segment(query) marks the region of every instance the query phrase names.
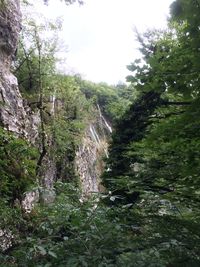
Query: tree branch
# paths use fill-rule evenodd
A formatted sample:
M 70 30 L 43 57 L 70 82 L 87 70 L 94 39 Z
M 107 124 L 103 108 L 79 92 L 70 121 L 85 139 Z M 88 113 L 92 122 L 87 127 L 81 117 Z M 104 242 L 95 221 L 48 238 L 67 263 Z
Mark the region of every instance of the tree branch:
M 191 102 L 187 101 L 163 101 L 162 105 L 167 105 L 165 106 L 171 105 L 182 106 L 186 106 L 191 105 Z

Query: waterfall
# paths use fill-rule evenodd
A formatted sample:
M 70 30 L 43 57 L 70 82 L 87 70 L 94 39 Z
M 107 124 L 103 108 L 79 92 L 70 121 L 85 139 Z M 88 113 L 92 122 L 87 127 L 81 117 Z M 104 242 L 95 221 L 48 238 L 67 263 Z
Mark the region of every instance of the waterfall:
M 55 105 L 56 97 L 56 93 L 55 91 L 51 97 L 51 100 L 50 100 L 52 104 L 51 109 L 51 113 L 54 117 L 55 113 Z
M 80 178 L 81 186 L 82 188 L 83 198 L 92 194 L 92 193 L 96 193 L 100 191 L 99 187 L 101 182 L 101 175 L 105 168 L 105 164 L 103 161 L 103 157 L 109 157 L 108 152 L 108 139 L 113 130 L 102 113 L 99 105 L 96 106 L 97 113 L 95 113 L 95 118 L 89 122 L 81 145 L 76 153 L 75 164 L 76 171 Z
M 102 147 L 107 158 L 108 158 L 108 155 L 107 148 L 104 143 L 102 139 L 101 141 L 98 134 L 96 131 L 94 126 L 92 125 L 90 125 L 90 133 L 91 133 L 93 138 L 95 141 L 97 145 Z
M 106 147 L 104 147 L 104 151 L 107 159 L 108 157 L 109 159 L 108 152 L 108 151 Z
M 112 134 L 112 128 L 107 121 L 103 115 L 100 108 L 99 104 L 97 104 L 97 107 L 99 112 L 100 118 L 101 118 L 104 125 L 104 127 L 105 125 L 108 130 L 110 134 L 111 132 Z
M 100 139 L 93 125 L 90 125 L 90 131 L 92 135 L 93 138 L 97 144 L 100 144 Z

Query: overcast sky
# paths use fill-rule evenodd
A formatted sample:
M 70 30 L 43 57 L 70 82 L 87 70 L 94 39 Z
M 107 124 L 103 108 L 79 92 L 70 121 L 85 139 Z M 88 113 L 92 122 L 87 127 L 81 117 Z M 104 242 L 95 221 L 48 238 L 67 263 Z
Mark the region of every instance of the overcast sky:
M 82 6 L 76 5 L 66 6 L 64 3 L 57 0 L 50 0 L 49 6 L 39 5 L 39 10 L 50 17 L 63 16 L 63 30 L 62 35 L 63 41 L 68 47 L 67 59 L 63 69 L 70 72 L 78 72 L 86 79 L 96 82 L 104 81 L 110 84 L 115 84 L 119 81 L 125 81 L 125 77 L 129 74 L 125 66 L 135 59 L 138 55 L 137 49 L 138 45 L 135 39 L 133 28 L 136 27 L 140 33 L 149 28 L 161 28 L 166 27 L 166 23 L 169 12 L 169 7 L 173 0 L 84 0 L 85 4 Z M 36 0 L 34 2 L 41 1 Z

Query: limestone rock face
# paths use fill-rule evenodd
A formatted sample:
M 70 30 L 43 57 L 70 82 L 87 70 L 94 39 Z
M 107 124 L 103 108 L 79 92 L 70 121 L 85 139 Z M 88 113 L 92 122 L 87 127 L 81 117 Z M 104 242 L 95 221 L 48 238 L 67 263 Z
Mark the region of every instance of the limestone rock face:
M 75 165 L 76 171 L 80 178 L 81 185 L 83 196 L 88 196 L 93 193 L 97 193 L 103 191 L 103 186 L 100 185 L 100 177 L 104 169 L 103 157 L 108 157 L 108 142 L 109 136 L 113 130 L 105 118 L 102 114 L 98 106 L 98 114 L 95 121 L 90 123 L 87 128 L 82 143 L 79 147 L 78 151 L 76 152 Z
M 39 200 L 39 190 L 37 189 L 26 193 L 23 201 L 22 202 L 22 208 L 26 213 L 30 213 L 34 207 L 37 202 L 38 204 Z
M 0 0 L 0 124 L 6 129 L 15 133 L 32 141 L 36 138 L 37 132 L 36 130 L 38 121 L 28 108 L 24 106 L 23 100 L 19 91 L 16 77 L 12 74 L 10 70 L 12 61 L 16 53 L 18 40 L 21 27 L 21 16 L 19 4 L 19 0 Z
M 85 132 L 85 136 L 82 141 L 82 144 L 76 154 L 76 158 L 75 163 L 78 175 L 79 175 L 81 184 L 81 187 L 84 195 L 88 195 L 95 192 L 98 192 L 99 177 L 101 173 L 101 168 L 100 164 L 97 160 L 103 151 L 101 149 L 101 144 L 99 141 L 98 145 L 93 138 L 91 134 L 89 129 Z
M 38 130 L 40 123 L 40 119 L 39 112 L 33 113 L 29 107 L 24 102 L 20 93 L 16 77 L 11 73 L 11 65 L 16 53 L 18 40 L 21 27 L 21 16 L 19 4 L 20 0 L 0 0 L 0 126 L 1 126 L 21 137 L 24 137 L 32 143 L 35 143 L 38 137 Z M 102 114 L 99 105 L 96 110 L 98 114 L 94 121 L 88 124 L 82 143 L 76 153 L 75 166 L 77 172 L 81 179 L 83 193 L 87 195 L 93 192 L 99 192 L 99 179 L 104 167 L 102 164 L 102 157 L 107 156 L 107 136 L 112 130 L 108 123 Z M 54 160 L 50 158 L 50 155 L 46 155 L 42 163 L 43 171 L 41 175 L 44 188 L 51 191 L 52 190 L 56 175 L 56 168 Z M 28 206 L 27 210 L 31 210 L 35 202 L 38 202 L 38 195 L 32 192 L 27 197 L 27 203 L 25 197 L 25 206 Z M 49 196 L 45 196 L 45 202 L 52 201 L 53 197 L 53 193 Z M 55 97 L 52 98 L 53 107 L 55 103 Z M 52 114 L 55 112 L 52 108 Z
M 7 65 L 9 69 L 11 61 L 11 57 L 15 54 L 17 46 L 19 34 L 21 27 L 21 16 L 19 4 L 19 0 L 0 0 L 0 38 L 1 60 L 4 60 L 4 66 Z M 6 61 L 7 63 L 6 65 L 5 63 Z
M 20 30 L 21 30 L 21 14 L 20 9 L 19 0 L 0 0 L 0 126 L 7 130 L 12 132 L 18 136 L 23 137 L 31 142 L 31 143 L 35 143 L 38 136 L 38 128 L 40 121 L 39 112 L 33 113 L 31 110 L 24 102 L 18 87 L 18 83 L 16 78 L 11 72 L 11 65 L 16 53 Z M 7 234 L 2 235 L 2 237 L 6 243 Z
M 8 230 L 4 230 L 0 229 L 0 251 L 5 251 L 11 247 L 12 247 L 12 242 L 14 238 L 14 237 L 11 231 L 7 229 Z

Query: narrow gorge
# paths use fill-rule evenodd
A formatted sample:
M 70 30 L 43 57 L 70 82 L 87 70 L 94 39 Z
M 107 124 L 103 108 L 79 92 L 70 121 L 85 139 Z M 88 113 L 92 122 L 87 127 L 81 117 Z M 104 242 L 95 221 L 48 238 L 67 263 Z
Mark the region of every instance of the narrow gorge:
M 118 51 L 113 59 L 111 54 L 116 50 L 110 45 L 117 32 L 117 43 L 126 42 L 115 19 L 126 32 L 122 11 L 128 10 L 127 19 L 133 15 L 129 7 L 137 9 L 137 1 L 110 1 L 86 0 L 0 0 L 0 267 L 176 267 L 200 267 L 200 206 L 200 79 L 199 75 L 200 63 L 199 45 L 200 41 L 200 6 L 197 0 L 171 0 L 170 11 L 166 29 L 158 30 L 148 30 L 144 33 L 135 32 L 139 54 L 138 58 L 134 59 L 134 42 L 132 51 L 134 60 L 127 67 L 130 74 L 126 78 L 126 83 L 120 82 L 112 86 L 104 82 L 94 82 L 84 79 L 82 75 L 71 70 L 66 73 L 66 68 L 70 61 L 65 62 L 63 51 L 70 53 L 64 45 L 60 35 L 62 31 L 62 19 L 48 18 L 51 3 L 63 5 L 66 10 L 66 16 L 73 17 L 72 6 L 78 16 L 77 22 L 83 30 L 85 25 L 79 21 L 81 13 L 89 9 L 92 13 L 90 24 L 95 30 L 95 36 L 108 28 L 110 32 L 102 42 L 111 57 L 106 56 L 104 46 L 90 62 L 91 49 L 83 59 L 91 63 L 93 74 L 99 72 L 99 64 L 103 62 L 105 71 L 111 58 L 118 67 L 118 61 L 127 51 Z M 77 39 L 93 45 L 91 40 L 77 30 L 69 22 L 67 26 Z M 106 76 L 114 75 L 114 67 Z M 103 26 L 95 28 L 96 22 Z M 117 9 L 118 4 L 120 8 L 118 17 Z M 108 14 L 109 21 L 104 20 Z M 152 0 L 149 7 L 154 5 Z
M 16 56 L 20 33 L 22 26 L 22 18 L 19 0 L 10 0 L 5 2 L 1 0 L 0 5 L 0 122 L 3 129 L 17 138 L 23 139 L 29 143 L 29 145 L 38 148 L 41 155 L 42 151 L 42 144 L 40 143 L 41 133 L 41 120 L 40 111 L 41 107 L 33 109 L 28 101 L 22 95 L 19 89 L 17 79 L 13 74 L 11 69 L 13 69 L 12 63 Z M 72 171 L 78 177 L 80 188 L 84 197 L 88 197 L 93 193 L 98 193 L 100 190 L 100 176 L 104 169 L 103 158 L 108 156 L 107 148 L 107 144 L 111 131 L 111 127 L 102 114 L 99 106 L 93 105 L 93 118 L 88 120 L 87 117 L 82 119 L 87 121 L 83 128 L 79 142 L 70 153 L 75 154 L 69 162 L 65 157 L 69 158 L 70 155 L 63 154 L 61 160 L 61 165 L 65 164 L 69 164 Z M 25 188 L 29 191 L 22 191 L 23 197 L 20 204 L 24 212 L 30 213 L 36 204 L 40 202 L 42 197 L 44 203 L 50 203 L 55 200 L 54 183 L 59 180 L 62 181 L 62 176 L 67 176 L 69 180 L 74 178 L 66 174 L 61 174 L 57 165 L 55 152 L 50 150 L 48 146 L 54 146 L 53 133 L 45 133 L 46 151 L 41 163 L 40 170 L 41 177 L 35 177 L 35 189 Z M 5 250 L 12 245 L 13 234 L 9 228 L 0 230 L 0 248 Z M 53 95 L 53 97 L 48 97 L 49 112 L 52 120 L 56 119 L 55 113 L 62 109 L 63 103 Z M 15 199 L 16 204 L 20 199 Z M 19 165 L 23 164 L 23 162 L 19 162 Z

